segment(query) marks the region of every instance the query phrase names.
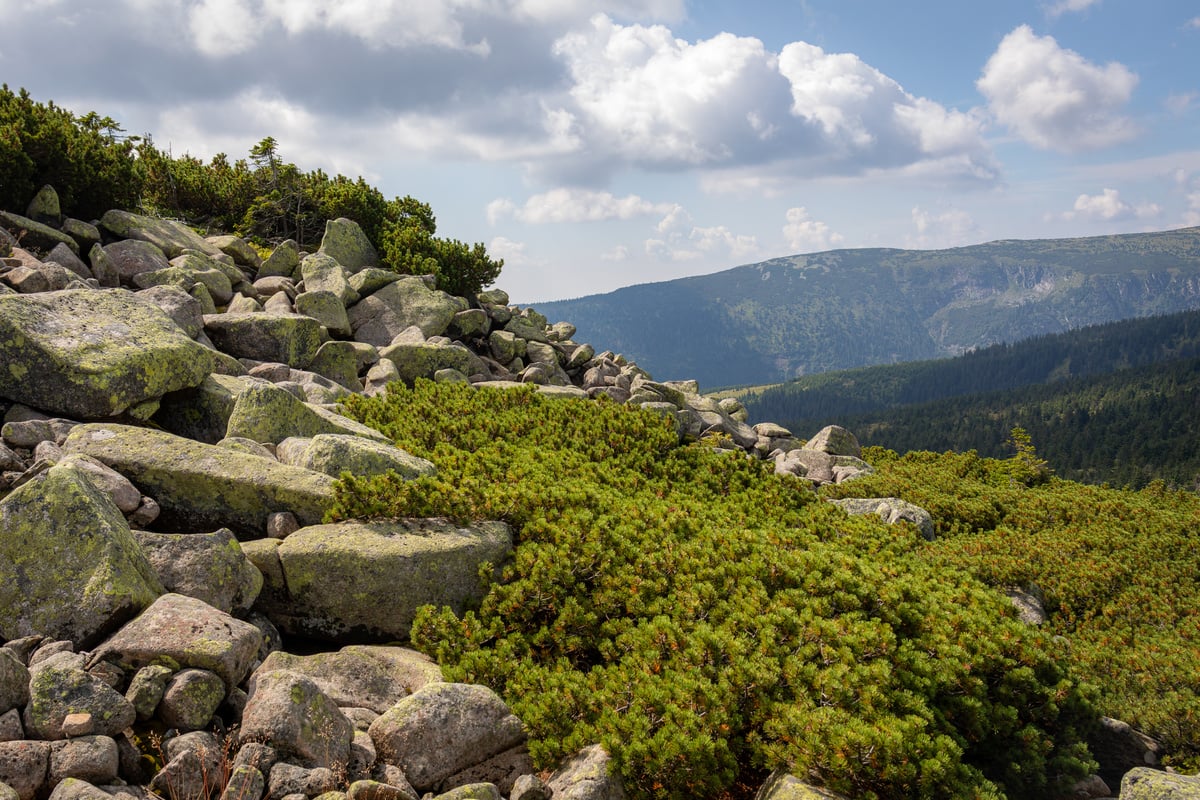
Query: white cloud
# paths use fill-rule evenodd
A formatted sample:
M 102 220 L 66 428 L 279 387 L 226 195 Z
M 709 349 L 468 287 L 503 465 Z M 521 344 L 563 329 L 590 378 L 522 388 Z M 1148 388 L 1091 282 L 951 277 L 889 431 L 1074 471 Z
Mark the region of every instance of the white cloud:
M 1200 191 L 1187 194 L 1187 199 L 1189 204 L 1188 209 L 1184 215 L 1184 224 L 1188 226 L 1200 226 Z
M 1172 93 L 1168 95 L 1164 102 L 1164 104 L 1169 111 L 1176 114 L 1181 114 L 1185 113 L 1192 108 L 1198 98 L 1200 98 L 1200 92 L 1192 91 L 1179 93 Z
M 1072 50 L 1061 48 L 1052 36 L 1037 37 L 1029 26 L 1022 25 L 1007 35 L 985 66 L 976 86 L 988 100 L 990 110 L 996 119 L 1035 147 L 1069 152 L 1100 148 L 1128 140 L 1138 134 L 1134 124 L 1119 112 L 1130 98 L 1138 79 L 1128 68 L 1114 61 L 1102 67 L 1088 61 Z
M 209 57 L 224 57 L 249 50 L 256 43 L 258 26 L 251 11 L 242 0 L 203 0 L 188 11 L 189 28 L 194 38 L 195 45 L 200 52 Z
M 1076 199 L 1072 211 L 1064 212 L 1063 219 L 1079 219 L 1108 222 L 1112 221 L 1145 218 L 1156 216 L 1161 213 L 1161 208 L 1155 203 L 1144 203 L 1137 206 L 1133 206 L 1121 199 L 1119 191 L 1111 188 L 1104 188 L 1100 194 L 1093 195 L 1081 194 Z
M 630 257 L 630 252 L 627 246 L 623 245 L 617 245 L 609 250 L 601 253 L 600 257 L 602 261 L 614 262 L 618 263 L 628 261 Z
M 267 20 L 280 23 L 289 35 L 325 30 L 352 35 L 372 47 L 404 47 L 426 45 L 466 51 L 480 55 L 487 55 L 491 48 L 486 39 L 468 41 L 464 35 L 463 15 L 486 9 L 485 0 L 439 0 L 435 2 L 405 2 L 401 0 L 343 0 L 333 3 L 322 0 L 261 0 Z
M 558 39 L 553 50 L 567 70 L 570 81 L 569 97 L 553 110 L 569 113 L 580 150 L 569 155 L 572 167 L 586 154 L 606 174 L 627 165 L 663 171 L 698 167 L 708 170 L 745 170 L 795 176 L 858 175 L 873 170 L 900 170 L 938 161 L 973 179 L 994 180 L 995 164 L 982 138 L 982 115 L 960 112 L 906 93 L 900 85 L 851 54 L 831 54 L 801 41 L 787 45 L 776 55 L 758 39 L 725 33 L 695 42 L 680 40 L 666 26 L 620 25 L 605 15 L 596 15 L 587 27 Z
M 681 207 L 675 206 L 656 227 L 658 237 L 647 239 L 644 244 L 645 253 L 661 260 L 679 262 L 714 258 L 748 260 L 762 253 L 755 236 L 734 233 L 725 226 L 704 227 L 695 225 L 691 216 Z
M 503 258 L 507 266 L 514 266 L 524 264 L 528 262 L 526 254 L 526 244 L 522 242 L 517 242 L 502 236 L 492 238 L 487 248 L 490 255 L 495 258 Z
M 787 209 L 786 216 L 787 223 L 782 229 L 789 246 L 795 252 L 812 252 L 832 249 L 844 241 L 844 237 L 830 229 L 827 223 L 811 219 L 804 206 Z
M 911 210 L 912 221 L 916 229 L 916 236 L 906 236 L 906 242 L 909 247 L 925 249 L 930 248 L 945 248 L 959 246 L 976 242 L 981 238 L 981 232 L 970 214 L 960 209 L 949 209 L 940 213 L 934 213 L 917 206 Z
M 632 194 L 624 197 L 618 197 L 608 192 L 569 188 L 559 188 L 530 197 L 522 206 L 518 206 L 508 198 L 495 199 L 487 207 L 488 220 L 493 224 L 504 217 L 511 216 L 519 221 L 532 224 L 595 222 L 610 220 L 628 220 L 638 216 L 671 212 L 676 206 L 670 203 L 654 203 Z
M 1056 17 L 1064 13 L 1083 11 L 1099 3 L 1101 0 L 1060 0 L 1047 8 L 1047 14 L 1052 17 Z

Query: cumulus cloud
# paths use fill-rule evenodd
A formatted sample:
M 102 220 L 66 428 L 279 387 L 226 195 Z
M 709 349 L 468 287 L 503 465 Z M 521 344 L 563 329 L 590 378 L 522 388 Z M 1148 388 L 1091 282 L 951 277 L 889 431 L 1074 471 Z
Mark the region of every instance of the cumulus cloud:
M 526 243 L 518 242 L 502 236 L 496 236 L 490 242 L 487 248 L 490 255 L 496 258 L 501 258 L 510 266 L 522 265 L 528 261 L 526 254 Z
M 1156 216 L 1161 213 L 1161 208 L 1155 203 L 1145 203 L 1134 206 L 1121 199 L 1119 191 L 1111 188 L 1104 188 L 1100 194 L 1092 195 L 1080 194 L 1076 199 L 1072 210 L 1064 213 L 1063 218 L 1068 220 L 1077 219 L 1108 222 L 1122 220 L 1146 218 Z
M 689 213 L 680 206 L 675 206 L 656 227 L 657 236 L 646 240 L 643 247 L 647 254 L 663 261 L 684 262 L 715 258 L 749 260 L 761 253 L 756 236 L 733 233 L 727 226 L 698 227 Z
M 935 102 L 906 93 L 900 85 L 851 54 L 831 54 L 811 44 L 796 41 L 774 54 L 759 39 L 723 33 L 694 43 L 678 39 L 666 26 L 622 25 L 605 15 L 596 15 L 588 28 L 569 33 L 556 42 L 554 52 L 567 69 L 571 88 L 562 108 L 572 115 L 587 157 L 613 164 L 665 170 L 701 167 L 710 170 L 752 170 L 767 165 L 793 176 L 860 175 L 875 170 L 901 170 L 920 164 L 954 164 L 953 172 L 987 180 L 995 177 L 995 164 L 982 139 L 983 119 L 979 114 L 948 109 Z
M 1101 0 L 1061 0 L 1047 7 L 1047 14 L 1052 17 L 1056 17 L 1068 12 L 1079 12 L 1098 4 Z
M 559 188 L 530 197 L 522 206 L 517 206 L 511 199 L 503 198 L 492 201 L 487 208 L 488 219 L 493 224 L 508 216 L 529 224 L 596 222 L 610 220 L 628 220 L 638 216 L 658 214 L 671 212 L 676 206 L 671 203 L 654 203 L 634 194 L 618 197 L 608 192 L 571 188 Z
M 943 248 L 959 246 L 978 241 L 981 235 L 980 230 L 970 214 L 960 209 L 949 209 L 936 214 L 916 206 L 910 211 L 916 234 L 905 237 L 908 247 L 921 248 Z
M 808 252 L 832 249 L 844 241 L 844 237 L 830 229 L 827 223 L 811 219 L 805 207 L 796 207 L 786 210 L 786 224 L 782 230 L 790 248 L 796 252 Z
M 1115 61 L 1100 67 L 1073 51 L 1060 47 L 1052 36 L 1038 37 L 1028 25 L 1022 25 L 1007 35 L 987 63 L 976 85 L 989 102 L 989 109 L 996 119 L 1035 147 L 1069 152 L 1106 147 L 1133 138 L 1138 132 L 1131 120 L 1119 113 L 1131 96 L 1139 78 L 1127 68 Z

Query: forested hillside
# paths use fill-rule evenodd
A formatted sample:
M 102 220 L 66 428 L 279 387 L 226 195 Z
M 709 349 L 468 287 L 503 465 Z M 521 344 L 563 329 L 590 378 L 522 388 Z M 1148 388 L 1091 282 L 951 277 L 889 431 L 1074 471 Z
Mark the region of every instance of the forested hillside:
M 613 293 L 538 305 L 550 317 L 572 320 L 581 336 L 619 350 L 661 378 L 698 379 L 705 388 L 774 382 L 831 370 L 949 356 L 994 344 L 1106 322 L 1200 307 L 1200 227 L 1166 232 L 1058 240 L 1004 241 L 940 251 L 846 250 L 780 258 L 709 275 L 621 289 Z

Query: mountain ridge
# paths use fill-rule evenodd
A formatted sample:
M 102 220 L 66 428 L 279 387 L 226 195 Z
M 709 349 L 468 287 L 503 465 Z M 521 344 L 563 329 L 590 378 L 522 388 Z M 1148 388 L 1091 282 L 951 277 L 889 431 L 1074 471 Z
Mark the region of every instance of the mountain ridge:
M 1112 321 L 1200 307 L 1200 227 L 1165 231 L 1067 239 L 1003 240 L 945 250 L 920 251 L 885 248 L 850 249 L 781 257 L 705 275 L 626 287 L 604 294 L 537 305 L 548 316 L 571 319 L 585 338 L 608 343 L 658 376 L 695 378 L 708 387 L 778 381 L 822 371 L 954 355 L 991 344 Z

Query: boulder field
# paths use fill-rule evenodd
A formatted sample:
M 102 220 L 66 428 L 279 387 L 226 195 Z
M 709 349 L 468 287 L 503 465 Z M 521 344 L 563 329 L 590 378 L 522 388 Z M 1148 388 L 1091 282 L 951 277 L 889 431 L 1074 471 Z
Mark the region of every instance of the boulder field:
M 404 646 L 416 608 L 430 602 L 463 611 L 480 602 L 479 567 L 503 562 L 513 552 L 513 532 L 501 521 L 459 526 L 440 520 L 323 524 L 336 475 L 394 472 L 407 480 L 435 473 L 436 465 L 398 449 L 380 433 L 338 414 L 339 400 L 425 377 L 499 391 L 531 383 L 544 394 L 636 404 L 671 419 L 680 438 L 774 462 L 775 469 L 819 484 L 844 481 L 869 471 L 852 433 L 831 427 L 805 442 L 771 422 L 752 426 L 738 401 L 705 397 L 694 382 L 659 382 L 623 357 L 573 341 L 574 327 L 512 305 L 499 289 L 466 298 L 441 293 L 430 278 L 386 271 L 355 222 L 331 220 L 315 254 L 285 240 L 266 258 L 236 236 L 202 237 L 181 223 L 112 210 L 95 223 L 68 219 L 52 225 L 7 212 L 0 221 L 0 800 L 143 798 L 250 800 L 323 796 L 328 800 L 624 798 L 601 747 L 585 748 L 551 774 L 536 774 L 526 746 L 524 723 L 487 687 L 444 682 L 438 664 Z M 932 538 L 930 515 L 893 497 L 844 503 L 845 510 L 914 524 Z M 1114 746 L 1133 767 L 1156 757 L 1155 744 L 1113 720 Z M 827 797 L 791 776 L 775 775 L 763 786 L 763 798 Z M 1158 772 L 1130 773 L 1131 792 L 1155 790 Z M 306 654 L 285 652 L 284 642 L 303 638 Z

